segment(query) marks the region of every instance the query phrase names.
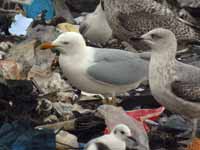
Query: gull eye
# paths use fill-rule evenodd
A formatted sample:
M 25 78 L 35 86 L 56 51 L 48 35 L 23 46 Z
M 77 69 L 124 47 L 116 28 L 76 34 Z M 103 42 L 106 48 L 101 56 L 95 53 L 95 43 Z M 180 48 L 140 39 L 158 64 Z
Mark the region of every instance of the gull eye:
M 123 136 L 125 133 L 124 131 L 120 131 L 120 132 Z
M 154 39 L 160 39 L 161 37 L 156 34 L 151 34 L 151 38 Z
M 101 1 L 101 5 L 103 12 L 105 10 L 104 5 L 104 1 Z
M 66 45 L 70 43 L 68 42 L 61 42 Z

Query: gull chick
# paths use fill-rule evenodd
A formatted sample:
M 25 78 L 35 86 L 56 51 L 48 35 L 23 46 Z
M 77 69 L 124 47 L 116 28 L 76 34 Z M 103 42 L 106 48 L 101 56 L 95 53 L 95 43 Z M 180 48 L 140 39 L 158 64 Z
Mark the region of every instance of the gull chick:
M 85 148 L 87 150 L 126 150 L 126 141 L 129 138 L 133 140 L 134 140 L 131 136 L 131 132 L 129 128 L 125 125 L 123 124 L 119 124 L 114 127 L 110 134 L 99 137 L 88 142 L 88 143 Z
M 147 79 L 148 71 L 148 62 L 142 59 L 139 54 L 115 49 L 111 49 L 97 48 L 86 46 L 84 39 L 81 34 L 73 32 L 67 32 L 61 34 L 56 40 L 51 43 L 45 43 L 40 47 L 44 49 L 51 48 L 56 48 L 60 52 L 59 61 L 60 66 L 64 74 L 72 85 L 81 90 L 90 93 L 98 94 L 102 94 L 105 96 L 112 96 L 113 98 L 118 94 L 123 93 L 132 89 L 137 88 L 140 83 Z
M 151 47 L 152 51 L 149 69 L 149 81 L 150 87 L 152 94 L 158 102 L 164 106 L 169 110 L 173 112 L 181 114 L 189 119 L 192 119 L 194 124 L 193 131 L 193 137 L 195 136 L 196 128 L 196 120 L 200 118 L 200 101 L 198 101 L 200 97 L 198 93 L 192 90 L 198 89 L 192 87 L 199 87 L 200 83 L 200 68 L 191 65 L 185 64 L 180 62 L 175 59 L 177 48 L 177 40 L 173 32 L 169 30 L 161 28 L 157 28 L 141 36 L 140 40 L 142 40 Z M 192 92 L 185 92 L 183 95 L 179 95 L 180 91 L 188 91 L 188 90 Z M 182 88 L 188 88 L 187 90 Z

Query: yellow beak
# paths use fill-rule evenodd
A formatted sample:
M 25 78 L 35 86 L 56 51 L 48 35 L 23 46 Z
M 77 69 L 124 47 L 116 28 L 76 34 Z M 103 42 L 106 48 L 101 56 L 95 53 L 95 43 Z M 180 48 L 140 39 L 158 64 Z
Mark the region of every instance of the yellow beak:
M 47 43 L 43 43 L 40 47 L 42 49 L 49 49 L 57 47 L 55 46 L 57 45 L 53 45 L 51 42 L 45 42 Z

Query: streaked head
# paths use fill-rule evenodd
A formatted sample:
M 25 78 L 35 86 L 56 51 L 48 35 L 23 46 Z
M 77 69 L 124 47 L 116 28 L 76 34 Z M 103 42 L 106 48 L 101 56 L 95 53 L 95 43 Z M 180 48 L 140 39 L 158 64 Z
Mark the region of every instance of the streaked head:
M 76 32 L 65 32 L 63 33 L 57 37 L 57 39 L 52 42 L 45 43 L 41 45 L 41 47 L 42 49 L 55 48 L 62 54 L 76 53 L 76 51 L 80 50 L 80 49 L 85 47 L 86 45 L 85 41 L 81 34 Z
M 113 129 L 111 133 L 113 134 L 118 138 L 124 141 L 128 138 L 131 137 L 131 131 L 128 126 L 127 126 L 123 124 L 119 124 L 117 125 L 113 128 Z
M 157 29 L 154 29 L 141 36 L 138 40 L 142 40 L 143 41 L 150 47 L 152 51 L 164 51 L 168 50 L 172 51 L 176 51 L 177 47 L 177 41 L 175 36 L 173 32 L 167 29 L 159 28 L 155 28 Z M 134 41 L 134 38 L 131 39 Z

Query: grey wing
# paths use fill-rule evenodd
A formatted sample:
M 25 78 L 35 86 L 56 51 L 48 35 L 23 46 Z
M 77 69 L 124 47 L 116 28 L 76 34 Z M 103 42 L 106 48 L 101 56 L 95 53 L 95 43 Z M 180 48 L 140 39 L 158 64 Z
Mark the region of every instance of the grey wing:
M 189 65 L 179 62 L 177 62 L 176 67 L 176 71 L 177 79 L 173 82 L 172 82 L 171 86 L 173 94 L 174 94 L 179 97 L 185 100 L 195 102 L 200 102 L 200 68 L 198 68 L 194 66 Z
M 89 26 L 87 23 L 83 23 L 80 25 L 79 32 L 84 35 L 88 30 Z
M 89 76 L 96 80 L 107 83 L 117 85 L 123 85 L 132 84 L 140 81 L 147 77 L 148 71 L 148 62 L 143 60 L 137 56 L 131 53 L 116 51 L 118 50 L 112 50 L 115 51 L 114 54 L 110 51 L 102 53 L 99 54 L 96 58 L 96 62 L 88 68 L 87 72 Z
M 178 81 L 187 82 L 193 83 L 200 84 L 200 68 L 194 66 L 179 62 L 180 61 L 177 61 L 176 66 L 176 71 L 177 79 Z

